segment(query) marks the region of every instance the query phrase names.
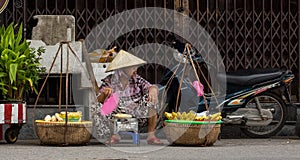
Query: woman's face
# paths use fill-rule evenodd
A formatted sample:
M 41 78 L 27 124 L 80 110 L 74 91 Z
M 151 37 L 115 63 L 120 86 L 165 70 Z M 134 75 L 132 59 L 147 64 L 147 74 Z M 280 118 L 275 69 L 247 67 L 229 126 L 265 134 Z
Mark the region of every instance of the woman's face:
M 135 66 L 130 66 L 132 67 L 128 67 L 124 68 L 124 72 L 129 76 L 133 77 L 134 78 L 135 77 L 137 73 L 137 68 L 139 67 Z

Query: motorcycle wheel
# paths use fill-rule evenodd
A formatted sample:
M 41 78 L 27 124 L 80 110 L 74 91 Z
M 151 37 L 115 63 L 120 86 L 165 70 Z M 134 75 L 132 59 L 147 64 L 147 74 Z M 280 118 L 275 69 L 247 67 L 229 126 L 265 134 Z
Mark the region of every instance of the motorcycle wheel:
M 265 126 L 246 126 L 245 128 L 241 128 L 242 131 L 248 136 L 254 138 L 268 138 L 277 134 L 283 127 L 287 117 L 286 110 L 286 106 L 284 102 L 280 97 L 275 94 L 267 92 L 256 96 L 252 98 L 246 103 L 245 107 L 248 108 L 256 108 L 255 99 L 257 97 L 261 105 L 262 109 L 267 109 L 271 111 L 273 116 L 273 120 L 272 121 L 269 125 Z

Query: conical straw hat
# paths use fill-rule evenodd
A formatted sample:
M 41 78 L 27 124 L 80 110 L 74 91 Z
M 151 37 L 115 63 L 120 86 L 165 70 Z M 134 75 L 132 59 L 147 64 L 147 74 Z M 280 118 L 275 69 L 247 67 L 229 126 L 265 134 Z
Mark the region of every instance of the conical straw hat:
M 112 71 L 118 69 L 127 67 L 132 66 L 144 64 L 147 62 L 143 60 L 123 50 L 120 50 L 116 56 L 110 64 L 106 70 L 106 72 Z

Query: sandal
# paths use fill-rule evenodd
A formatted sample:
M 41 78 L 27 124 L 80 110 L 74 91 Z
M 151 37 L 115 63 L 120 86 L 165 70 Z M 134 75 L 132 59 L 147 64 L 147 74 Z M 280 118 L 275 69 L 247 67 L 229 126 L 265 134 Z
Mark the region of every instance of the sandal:
M 119 143 L 120 140 L 121 139 L 114 135 L 109 139 L 111 140 L 107 140 L 105 143 L 105 144 L 110 145 L 111 144 L 115 144 Z
M 148 139 L 147 142 L 149 145 L 163 145 L 163 141 L 162 143 L 161 140 L 158 138 L 156 137 L 155 137 Z

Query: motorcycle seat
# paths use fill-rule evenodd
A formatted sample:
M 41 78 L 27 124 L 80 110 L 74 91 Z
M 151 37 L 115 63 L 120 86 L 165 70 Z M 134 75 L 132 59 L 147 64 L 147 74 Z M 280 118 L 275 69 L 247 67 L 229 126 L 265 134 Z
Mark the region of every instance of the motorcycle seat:
M 226 74 L 220 74 L 218 75 L 220 79 L 221 78 L 226 79 L 227 83 L 227 84 L 231 84 L 243 86 L 250 86 L 255 85 L 260 83 L 269 81 L 279 79 L 284 72 L 279 68 L 270 68 L 265 69 L 251 69 L 239 70 L 231 72 L 227 72 Z

